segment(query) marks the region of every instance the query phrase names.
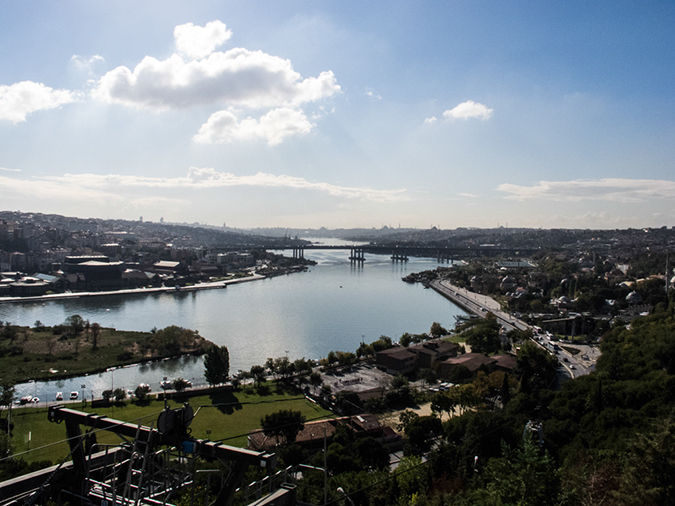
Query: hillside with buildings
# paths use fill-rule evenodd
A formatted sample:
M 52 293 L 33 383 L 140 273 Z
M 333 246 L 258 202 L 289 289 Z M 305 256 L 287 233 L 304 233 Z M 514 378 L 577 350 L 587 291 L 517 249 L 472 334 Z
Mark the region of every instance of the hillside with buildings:
M 5 212 L 0 213 L 0 296 L 35 296 L 51 292 L 112 290 L 149 286 L 174 286 L 220 278 L 234 272 L 242 272 L 257 267 L 271 272 L 281 263 L 283 268 L 294 263 L 292 259 L 281 262 L 279 258 L 261 251 L 261 246 L 301 243 L 293 240 L 250 235 L 197 226 L 137 221 L 85 219 L 37 213 Z M 296 264 L 302 264 L 301 259 L 296 259 Z

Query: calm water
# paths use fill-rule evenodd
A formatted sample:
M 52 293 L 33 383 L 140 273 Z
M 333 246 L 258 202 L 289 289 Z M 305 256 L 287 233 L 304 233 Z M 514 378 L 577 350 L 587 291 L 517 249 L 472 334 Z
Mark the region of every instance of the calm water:
M 355 351 L 361 341 L 370 342 L 385 334 L 395 340 L 404 332 L 417 333 L 427 332 L 434 320 L 449 328 L 454 325 L 454 315 L 464 312 L 434 291 L 400 281 L 401 277 L 411 272 L 435 268 L 438 264 L 432 259 L 412 259 L 407 263 L 392 263 L 388 256 L 370 255 L 362 266 L 352 265 L 348 259 L 349 251 L 311 251 L 305 256 L 319 262 L 307 272 L 233 285 L 225 289 L 150 295 L 111 296 L 42 303 L 0 304 L 0 321 L 32 326 L 37 319 L 47 326 L 61 323 L 69 316 L 75 314 L 106 327 L 142 331 L 174 325 L 196 329 L 206 338 L 229 349 L 231 370 L 247 369 L 256 364 L 263 364 L 267 357 L 322 358 L 331 350 Z M 56 391 L 81 390 L 84 383 L 86 397 L 112 387 L 134 388 L 140 382 L 148 383 L 156 392 L 163 377 L 192 379 L 195 384 L 203 383 L 202 359 L 186 358 L 114 370 L 105 373 L 62 381 L 19 385 L 16 392 L 20 395 L 37 395 L 43 400 L 53 401 Z

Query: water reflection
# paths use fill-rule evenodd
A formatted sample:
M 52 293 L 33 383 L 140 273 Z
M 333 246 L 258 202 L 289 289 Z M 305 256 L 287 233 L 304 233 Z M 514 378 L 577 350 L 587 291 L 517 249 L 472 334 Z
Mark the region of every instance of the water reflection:
M 402 282 L 400 278 L 411 272 L 437 268 L 436 260 L 411 258 L 407 263 L 393 262 L 385 255 L 368 255 L 362 265 L 349 262 L 349 251 L 311 251 L 304 253 L 319 262 L 307 272 L 230 286 L 225 290 L 95 297 L 35 304 L 0 304 L 0 320 L 31 326 L 37 319 L 47 326 L 61 323 L 73 313 L 106 327 L 143 331 L 175 325 L 197 330 L 206 338 L 229 349 L 231 370 L 247 369 L 256 364 L 263 364 L 267 358 L 288 354 L 290 358 L 321 358 L 332 350 L 355 350 L 361 341 L 372 342 L 384 334 L 396 339 L 404 332 L 419 333 L 428 331 L 432 322 L 437 321 L 446 327 L 454 326 L 454 315 L 463 312 L 432 290 Z M 112 386 L 133 389 L 141 382 L 149 384 L 156 392 L 164 376 L 174 379 L 179 376 L 197 383 L 203 382 L 203 363 L 201 358 L 188 357 L 179 359 L 155 362 L 73 379 L 39 383 L 26 392 L 31 395 L 36 388 L 39 398 L 53 400 L 56 391 L 81 390 L 81 384 L 85 384 L 89 396 Z M 19 394 L 29 388 L 22 384 Z

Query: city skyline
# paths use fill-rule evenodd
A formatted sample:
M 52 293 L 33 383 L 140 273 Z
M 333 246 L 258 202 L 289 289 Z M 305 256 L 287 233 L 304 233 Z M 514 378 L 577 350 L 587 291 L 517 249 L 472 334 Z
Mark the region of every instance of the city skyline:
M 672 226 L 675 218 L 675 103 L 672 85 L 675 75 L 675 6 L 668 2 L 637 4 L 627 2 L 543 4 L 532 2 L 367 2 L 198 2 L 40 2 L 7 2 L 0 25 L 0 201 L 0 208 L 84 217 L 159 220 L 239 227 L 343 228 L 393 226 L 428 228 L 484 227 L 613 228 Z

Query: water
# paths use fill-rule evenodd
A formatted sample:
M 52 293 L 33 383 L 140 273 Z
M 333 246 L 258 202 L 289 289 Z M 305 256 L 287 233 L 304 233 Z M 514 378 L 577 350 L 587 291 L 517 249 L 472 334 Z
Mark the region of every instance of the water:
M 231 371 L 248 370 L 252 365 L 264 363 L 267 358 L 288 355 L 290 359 L 325 357 L 330 350 L 355 351 L 361 341 L 371 342 L 386 334 L 396 341 L 403 332 L 417 333 L 428 332 L 432 322 L 437 321 L 446 327 L 454 327 L 454 316 L 464 312 L 435 292 L 420 285 L 401 282 L 401 277 L 408 273 L 437 268 L 436 260 L 411 258 L 408 263 L 394 263 L 385 255 L 367 255 L 363 266 L 354 265 L 348 260 L 349 250 L 329 251 L 307 250 L 305 256 L 319 262 L 308 271 L 230 286 L 226 289 L 146 295 L 109 296 L 36 303 L 0 304 L 0 321 L 32 326 L 37 319 L 47 326 L 62 323 L 69 316 L 75 314 L 106 327 L 142 331 L 174 325 L 198 330 L 206 339 L 229 348 Z M 148 383 L 156 392 L 163 377 L 175 378 L 180 376 L 197 384 L 204 383 L 202 358 L 188 357 L 119 369 L 89 376 L 60 381 L 38 382 L 16 386 L 18 395 L 37 395 L 42 400 L 53 401 L 57 391 L 62 391 L 66 397 L 73 389 L 90 398 L 92 393 L 98 396 L 104 389 L 121 387 L 133 389 L 141 382 Z

